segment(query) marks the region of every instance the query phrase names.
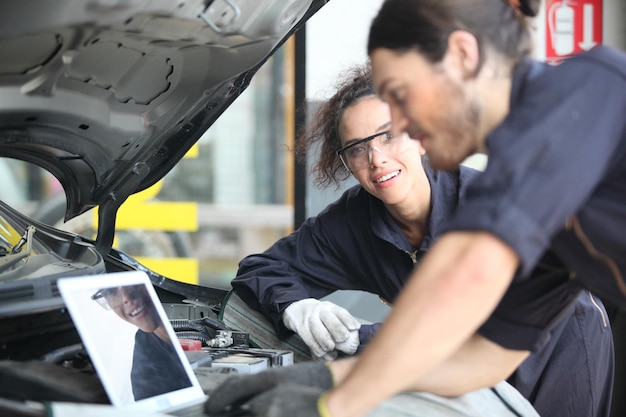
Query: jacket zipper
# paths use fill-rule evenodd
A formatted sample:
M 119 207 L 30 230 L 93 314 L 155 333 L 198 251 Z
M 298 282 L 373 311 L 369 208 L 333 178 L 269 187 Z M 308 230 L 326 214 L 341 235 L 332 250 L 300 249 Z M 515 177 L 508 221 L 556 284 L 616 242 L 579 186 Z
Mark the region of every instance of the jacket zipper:
M 588 294 L 590 299 L 592 303 L 599 312 L 602 318 L 603 327 L 606 328 L 607 328 L 608 324 L 607 323 L 607 319 L 605 316 L 603 311 L 597 303 L 593 296 L 591 292 L 588 291 Z
M 591 256 L 606 264 L 609 269 L 612 273 L 616 283 L 621 292 L 626 296 L 626 284 L 620 270 L 614 260 L 610 257 L 600 252 L 595 248 L 590 240 L 586 235 L 576 215 L 574 215 L 566 222 L 565 227 L 568 230 L 573 230 L 576 235 Z
M 417 264 L 417 251 L 419 250 L 415 250 L 414 252 L 405 251 L 406 254 L 408 254 L 414 266 L 415 265 Z M 379 296 L 380 301 L 384 304 L 391 307 L 392 305 L 391 303 L 381 296 Z

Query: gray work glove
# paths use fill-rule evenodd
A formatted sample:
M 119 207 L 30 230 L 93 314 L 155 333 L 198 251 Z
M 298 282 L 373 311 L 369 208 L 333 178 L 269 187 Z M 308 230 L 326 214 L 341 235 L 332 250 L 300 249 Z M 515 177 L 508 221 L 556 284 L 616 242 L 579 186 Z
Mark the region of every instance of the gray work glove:
M 360 327 L 360 322 L 345 309 L 331 302 L 310 298 L 297 301 L 288 306 L 283 313 L 283 322 L 286 327 L 298 334 L 305 344 L 309 347 L 314 358 L 334 359 L 337 349 L 349 354 L 354 354 L 359 346 L 359 338 L 358 331 Z
M 320 393 L 331 389 L 334 385 L 332 373 L 326 362 L 315 361 L 313 362 L 305 362 L 293 365 L 275 368 L 255 374 L 244 374 L 232 376 L 210 394 L 208 400 L 205 404 L 205 412 L 210 415 L 219 415 L 231 412 L 247 402 L 249 406 L 264 407 L 260 404 L 268 404 L 277 401 L 270 392 L 279 386 L 303 386 L 310 387 L 319 397 Z M 304 393 L 314 392 L 309 390 L 300 390 Z M 285 396 L 284 401 L 288 402 L 290 398 Z
M 268 417 L 330 417 L 326 408 L 324 399 L 320 400 L 325 391 L 318 388 L 300 385 L 290 385 L 284 384 L 278 386 L 251 399 L 240 411 L 245 411 L 245 416 L 255 417 L 259 416 Z M 321 400 L 324 404 L 319 404 Z

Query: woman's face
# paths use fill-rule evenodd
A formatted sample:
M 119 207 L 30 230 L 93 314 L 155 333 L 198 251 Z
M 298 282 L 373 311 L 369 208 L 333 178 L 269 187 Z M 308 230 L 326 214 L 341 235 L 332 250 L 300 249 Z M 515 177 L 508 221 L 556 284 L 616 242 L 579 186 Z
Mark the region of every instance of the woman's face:
M 418 142 L 405 137 L 392 141 L 402 140 L 401 152 L 395 156 L 392 152 L 386 151 L 390 155 L 385 155 L 386 149 L 381 143 L 387 138 L 383 134 L 364 144 L 364 148 L 372 148 L 364 151 L 369 158 L 369 164 L 362 169 L 352 170 L 354 176 L 365 190 L 389 205 L 398 204 L 406 200 L 407 196 L 415 198 L 415 187 L 418 186 L 429 194 L 428 182 L 421 163 L 421 149 Z M 343 146 L 391 129 L 389 106 L 377 97 L 373 96 L 360 99 L 345 109 L 342 116 L 339 127 L 339 134 Z
M 124 286 L 109 290 L 105 296 L 108 303 L 112 310 L 120 317 L 124 320 L 136 326 L 144 332 L 154 332 L 157 328 L 161 326 L 161 321 L 153 303 L 144 285 L 134 285 L 132 286 Z
M 372 62 L 374 84 L 380 97 L 389 104 L 394 133 L 406 132 L 413 138 L 419 140 L 433 166 L 438 169 L 448 170 L 456 168 L 465 158 L 477 151 L 479 147 L 478 132 L 479 111 L 477 105 L 469 99 L 468 93 L 472 88 L 465 75 L 453 59 L 446 57 L 441 63 L 434 65 L 414 51 L 400 53 L 390 49 L 380 48 L 373 51 L 370 57 Z

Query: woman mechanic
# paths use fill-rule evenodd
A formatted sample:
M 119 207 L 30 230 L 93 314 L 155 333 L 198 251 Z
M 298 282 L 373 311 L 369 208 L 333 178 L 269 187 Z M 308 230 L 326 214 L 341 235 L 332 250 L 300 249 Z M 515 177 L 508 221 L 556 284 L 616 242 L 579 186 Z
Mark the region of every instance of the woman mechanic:
M 462 198 L 459 190 L 479 172 L 466 167 L 450 172 L 435 172 L 420 156 L 421 147 L 405 135 L 400 138 L 388 136 L 389 108 L 375 95 L 368 67 L 357 67 L 345 75 L 337 87 L 337 92 L 318 111 L 310 134 L 303 143 L 305 147 L 321 142 L 321 157 L 315 167 L 318 185 L 337 184 L 351 173 L 360 182 L 317 216 L 309 219 L 295 232 L 275 244 L 264 253 L 249 256 L 241 262 L 237 277 L 232 282 L 234 290 L 250 306 L 259 310 L 272 321 L 278 335 L 284 337 L 295 331 L 311 349 L 312 356 L 327 357 L 334 349 L 350 354 L 372 337 L 378 325 L 360 325 L 348 312 L 329 302 L 316 300 L 338 289 L 356 289 L 368 291 L 391 301 L 395 299 L 414 267 L 434 242 L 445 220 L 451 216 Z M 530 401 L 541 415 L 571 416 L 569 407 L 554 408 L 554 404 L 571 402 L 577 411 L 577 416 L 607 416 L 610 403 L 612 376 L 612 338 L 602 303 L 586 291 L 569 310 L 566 318 L 553 329 L 545 347 L 529 357 L 508 380 Z

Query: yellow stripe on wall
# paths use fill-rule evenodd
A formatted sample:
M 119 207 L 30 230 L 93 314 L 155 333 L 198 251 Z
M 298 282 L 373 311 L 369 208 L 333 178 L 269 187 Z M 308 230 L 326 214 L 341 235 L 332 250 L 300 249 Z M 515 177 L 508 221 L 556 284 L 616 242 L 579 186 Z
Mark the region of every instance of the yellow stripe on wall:
M 134 257 L 138 262 L 150 269 L 164 276 L 177 281 L 197 285 L 199 282 L 199 264 L 197 259 L 189 258 L 164 258 L 158 259 L 154 258 Z
M 121 230 L 134 229 L 151 230 L 174 231 L 198 231 L 198 204 L 194 202 L 163 202 L 159 201 L 147 202 L 134 202 L 129 200 L 121 206 L 118 212 L 116 222 L 116 229 Z

